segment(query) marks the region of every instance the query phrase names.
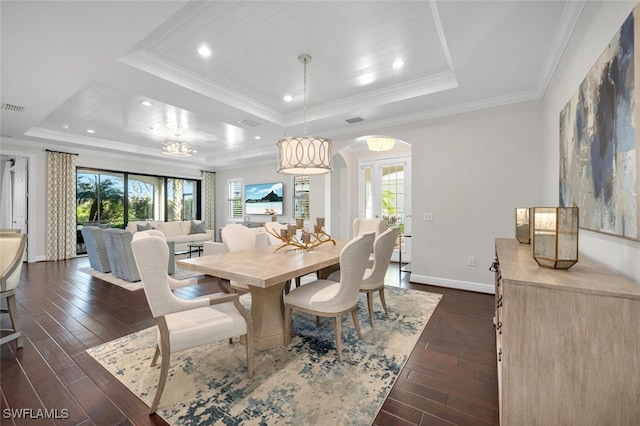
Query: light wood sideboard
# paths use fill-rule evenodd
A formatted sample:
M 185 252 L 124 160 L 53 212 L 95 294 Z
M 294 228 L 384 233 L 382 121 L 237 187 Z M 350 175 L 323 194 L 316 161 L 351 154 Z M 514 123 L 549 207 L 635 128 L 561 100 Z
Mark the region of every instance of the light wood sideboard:
M 640 425 L 640 285 L 613 272 L 598 263 L 583 257 L 570 270 L 557 270 L 538 266 L 531 254 L 531 245 L 518 243 L 515 239 L 497 239 L 496 242 L 495 287 L 496 306 L 495 317 L 500 425 Z

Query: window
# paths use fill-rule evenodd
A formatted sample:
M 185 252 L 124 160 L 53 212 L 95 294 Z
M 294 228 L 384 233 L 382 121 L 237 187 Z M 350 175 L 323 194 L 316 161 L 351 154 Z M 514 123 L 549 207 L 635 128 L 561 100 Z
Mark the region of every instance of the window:
M 124 227 L 124 211 L 125 205 L 124 200 L 125 174 L 84 169 L 84 170 L 77 169 L 76 209 L 77 225 L 91 225 L 96 226 L 100 225 L 114 227 Z
M 168 178 L 167 181 L 167 221 L 175 221 L 196 219 L 197 203 L 197 198 L 195 197 L 197 190 L 197 181 L 191 180 Z
M 183 220 L 198 219 L 200 215 L 200 181 L 159 176 L 139 175 L 84 168 L 76 168 L 76 213 L 78 246 L 77 254 L 86 253 L 80 231 L 83 226 L 97 226 L 119 228 L 125 228 L 129 221 L 148 220 L 162 221 L 167 220 Z
M 295 219 L 300 219 L 309 220 L 309 191 L 310 185 L 309 180 L 309 176 L 293 176 L 293 200 L 295 216 Z
M 160 217 L 160 205 L 163 198 L 161 192 L 163 180 L 158 177 L 151 176 L 129 175 L 127 187 L 128 191 L 127 195 L 128 203 L 128 221 L 134 221 L 155 220 Z
M 243 215 L 242 185 L 242 180 L 228 180 L 228 219 L 242 219 Z

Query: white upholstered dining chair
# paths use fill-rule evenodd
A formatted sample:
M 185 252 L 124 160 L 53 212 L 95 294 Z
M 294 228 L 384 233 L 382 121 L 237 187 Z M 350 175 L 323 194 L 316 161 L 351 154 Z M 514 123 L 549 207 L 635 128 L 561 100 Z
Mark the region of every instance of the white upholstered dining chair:
M 168 246 L 161 237 L 148 235 L 139 235 L 131 244 L 136 262 L 142 281 L 146 297 L 153 316 L 157 322 L 157 335 L 158 343 L 151 365 L 155 365 L 160 355 L 162 356 L 159 383 L 149 413 L 155 413 L 167 379 L 171 354 L 206 344 L 239 336 L 246 336 L 247 375 L 251 378 L 253 374 L 253 338 L 251 315 L 240 305 L 238 294 L 218 293 L 192 299 L 182 299 L 173 294 L 171 283 L 173 279 L 167 273 L 166 266 L 169 254 Z
M 14 232 L 0 232 L 0 299 L 7 299 L 7 308 L 2 310 L 2 314 L 8 314 L 11 321 L 11 328 L 8 333 L 0 339 L 0 345 L 16 339 L 16 348 L 23 348 L 23 336 L 18 314 L 15 296 L 15 291 L 20 279 L 22 268 L 22 264 L 27 241 L 27 235 Z
M 387 224 L 385 220 L 376 218 L 371 218 L 367 219 L 363 218 L 355 218 L 353 221 L 353 237 L 369 232 L 374 232 L 376 237 L 384 232 L 387 227 Z
M 336 348 L 339 360 L 342 360 L 341 335 L 341 320 L 343 314 L 351 312 L 355 327 L 359 338 L 361 337 L 357 311 L 357 304 L 359 291 L 372 247 L 374 239 L 374 233 L 366 233 L 355 238 L 345 245 L 340 254 L 341 281 L 337 282 L 329 280 L 317 280 L 292 290 L 284 297 L 285 311 L 285 328 L 284 332 L 285 346 L 290 343 L 292 330 L 292 311 L 296 310 L 321 317 L 333 317 L 334 321 Z
M 227 224 L 221 231 L 221 235 L 223 243 L 227 251 L 230 252 L 255 249 L 256 245 L 256 233 L 246 226 L 239 224 Z M 236 291 L 249 292 L 248 284 L 233 280 L 232 280 L 230 283 L 232 290 Z
M 385 277 L 398 236 L 399 232 L 399 227 L 390 227 L 376 238 L 373 245 L 373 255 L 374 261 L 372 267 L 366 269 L 364 275 L 360 289 L 361 294 L 366 292 L 369 315 L 372 329 L 374 326 L 373 293 L 378 292 L 385 314 L 388 314 L 384 292 L 384 283 Z M 341 276 L 341 271 L 336 271 L 328 277 L 329 280 L 340 281 Z

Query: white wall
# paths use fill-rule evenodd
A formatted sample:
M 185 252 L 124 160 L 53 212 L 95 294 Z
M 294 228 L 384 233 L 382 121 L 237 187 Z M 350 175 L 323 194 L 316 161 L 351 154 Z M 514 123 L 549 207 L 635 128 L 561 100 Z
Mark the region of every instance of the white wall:
M 594 2 L 588 1 L 585 6 L 543 100 L 544 140 L 545 144 L 544 169 L 545 182 L 544 187 L 544 202 L 551 205 L 557 205 L 559 198 L 558 190 L 559 172 L 559 114 L 591 68 L 632 10 L 636 2 Z M 579 246 L 581 253 L 602 262 L 611 268 L 640 283 L 640 242 L 628 240 L 603 234 L 581 230 L 579 237 Z M 640 131 L 636 122 L 636 132 Z

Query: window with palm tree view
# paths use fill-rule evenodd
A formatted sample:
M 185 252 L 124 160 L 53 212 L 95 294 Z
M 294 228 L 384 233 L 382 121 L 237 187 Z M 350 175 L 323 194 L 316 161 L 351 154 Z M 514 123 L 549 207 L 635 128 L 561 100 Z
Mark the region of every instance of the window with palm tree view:
M 158 221 L 189 220 L 198 218 L 200 210 L 198 202 L 200 198 L 200 188 L 199 181 L 186 179 L 113 172 L 100 170 L 77 168 L 76 214 L 77 220 L 78 255 L 86 252 L 80 231 L 83 226 L 94 226 L 118 228 L 125 228 L 128 222 L 149 220 Z

